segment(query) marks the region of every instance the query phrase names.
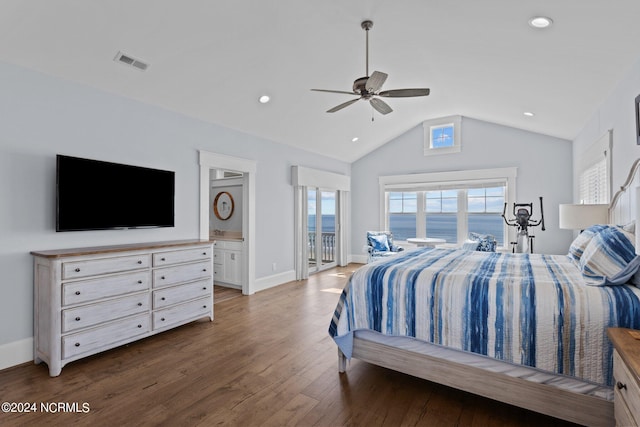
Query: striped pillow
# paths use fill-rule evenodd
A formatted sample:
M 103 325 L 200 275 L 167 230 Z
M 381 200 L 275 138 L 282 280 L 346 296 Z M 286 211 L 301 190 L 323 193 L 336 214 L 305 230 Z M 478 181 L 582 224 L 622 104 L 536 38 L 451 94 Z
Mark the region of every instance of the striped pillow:
M 609 227 L 608 225 L 594 225 L 589 227 L 584 230 L 575 238 L 570 247 L 568 255 L 573 261 L 577 265 L 578 265 L 585 249 L 590 242 L 597 233 Z
M 635 238 L 633 234 L 625 231 L 621 228 L 613 226 L 609 226 L 601 230 L 594 235 L 584 250 L 580 258 L 579 263 L 581 271 L 588 284 L 597 285 L 607 284 L 608 279 L 612 278 L 622 272 L 632 260 L 636 257 L 634 244 Z

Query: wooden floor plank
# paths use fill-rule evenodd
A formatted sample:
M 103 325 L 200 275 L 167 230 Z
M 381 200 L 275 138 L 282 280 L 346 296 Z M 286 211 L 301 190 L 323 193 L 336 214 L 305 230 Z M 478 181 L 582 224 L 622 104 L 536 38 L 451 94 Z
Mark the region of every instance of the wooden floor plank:
M 49 378 L 46 365 L 26 364 L 0 371 L 0 394 L 2 401 L 44 403 L 48 402 L 89 403 L 88 413 L 0 413 L 0 426 L 43 425 L 49 426 L 86 425 L 94 427 L 119 425 L 240 426 L 285 425 L 314 426 L 410 426 L 504 426 L 571 425 L 561 421 L 478 397 L 359 361 L 352 361 L 344 375 L 337 372 L 337 349 L 328 334 L 328 328 L 340 291 L 358 264 L 314 274 L 309 280 L 289 283 L 248 296 L 236 295 L 215 301 L 215 321 L 200 320 L 170 331 L 69 364 L 58 378 Z

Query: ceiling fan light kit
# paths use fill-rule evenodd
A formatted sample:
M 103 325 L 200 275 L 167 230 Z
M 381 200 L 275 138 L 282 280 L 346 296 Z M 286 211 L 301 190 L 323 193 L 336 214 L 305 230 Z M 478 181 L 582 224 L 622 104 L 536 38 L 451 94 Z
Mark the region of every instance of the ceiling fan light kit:
M 369 76 L 369 44 L 368 33 L 374 24 L 371 20 L 366 20 L 361 23 L 361 27 L 365 30 L 366 36 L 366 76 L 356 79 L 353 84 L 352 92 L 345 91 L 318 89 L 310 89 L 314 91 L 353 95 L 360 96 L 336 106 L 326 111 L 329 113 L 334 113 L 356 102 L 361 99 L 368 101 L 373 108 L 381 114 L 385 115 L 393 111 L 391 107 L 378 97 L 387 97 L 392 98 L 425 96 L 429 95 L 431 89 L 425 88 L 398 89 L 381 91 L 380 90 L 388 76 L 386 73 L 375 71 Z

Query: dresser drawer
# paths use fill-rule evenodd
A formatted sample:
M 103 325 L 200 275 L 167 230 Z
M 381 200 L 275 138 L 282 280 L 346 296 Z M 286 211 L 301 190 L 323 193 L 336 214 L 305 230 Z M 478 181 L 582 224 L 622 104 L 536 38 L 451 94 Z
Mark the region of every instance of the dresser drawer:
M 116 321 L 100 327 L 62 337 L 62 359 L 70 358 L 79 355 L 87 353 L 93 353 L 113 347 L 117 342 L 125 342 L 136 336 L 145 334 L 150 331 L 149 314 L 143 314 Z
M 150 274 L 147 270 L 142 272 L 130 273 L 114 276 L 110 276 L 98 279 L 93 279 L 68 283 L 63 283 L 62 290 L 62 302 L 63 306 L 77 304 L 139 291 L 147 290 L 150 286 Z
M 170 251 L 154 253 L 153 256 L 153 266 L 157 267 L 158 266 L 168 265 L 199 260 L 209 260 L 212 256 L 211 247 L 207 246 L 204 246 L 199 248 L 182 250 Z
M 134 314 L 148 312 L 150 308 L 148 292 L 138 294 L 94 304 L 86 305 L 62 311 L 62 332 L 64 333 L 114 320 Z
M 153 285 L 155 288 L 168 286 L 184 282 L 207 278 L 211 278 L 212 272 L 211 261 L 206 261 L 190 264 L 186 264 L 173 267 L 162 268 L 154 270 L 153 275 Z
M 212 302 L 211 297 L 207 297 L 174 306 L 153 313 L 153 329 L 155 330 L 163 328 L 187 321 L 194 320 L 206 316 L 210 316 L 212 311 Z
M 614 351 L 614 367 L 615 395 L 614 399 L 618 399 L 615 404 L 616 408 L 621 402 L 628 410 L 629 414 L 636 414 L 636 418 L 640 412 L 640 386 L 630 372 L 617 351 Z M 640 420 L 634 419 L 636 424 Z
M 80 261 L 64 262 L 62 265 L 62 279 L 70 279 L 110 273 L 115 273 L 139 269 L 148 268 L 150 263 L 150 258 L 148 254 L 136 255 Z
M 211 279 L 189 283 L 182 285 L 160 289 L 153 292 L 153 308 L 156 309 L 166 307 L 170 305 L 177 304 L 198 298 L 206 297 L 211 295 L 212 289 Z

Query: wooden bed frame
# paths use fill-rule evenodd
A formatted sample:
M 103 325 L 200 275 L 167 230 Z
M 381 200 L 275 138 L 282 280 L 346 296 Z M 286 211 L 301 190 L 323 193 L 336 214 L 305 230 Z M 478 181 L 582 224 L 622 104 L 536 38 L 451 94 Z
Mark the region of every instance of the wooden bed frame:
M 615 424 L 613 402 L 602 398 L 572 392 L 555 387 L 501 374 L 435 357 L 416 353 L 360 338 L 354 336 L 352 357 L 373 364 L 468 392 L 579 424 L 594 426 L 610 426 Z M 610 223 L 622 224 L 638 218 L 640 211 L 636 206 L 636 183 L 630 192 L 628 189 L 635 180 L 640 164 L 639 158 L 634 163 L 625 182 L 614 196 L 609 207 L 609 217 Z M 339 349 L 338 358 L 339 372 L 346 372 L 347 359 Z M 636 238 L 636 245 L 638 252 L 638 238 Z

